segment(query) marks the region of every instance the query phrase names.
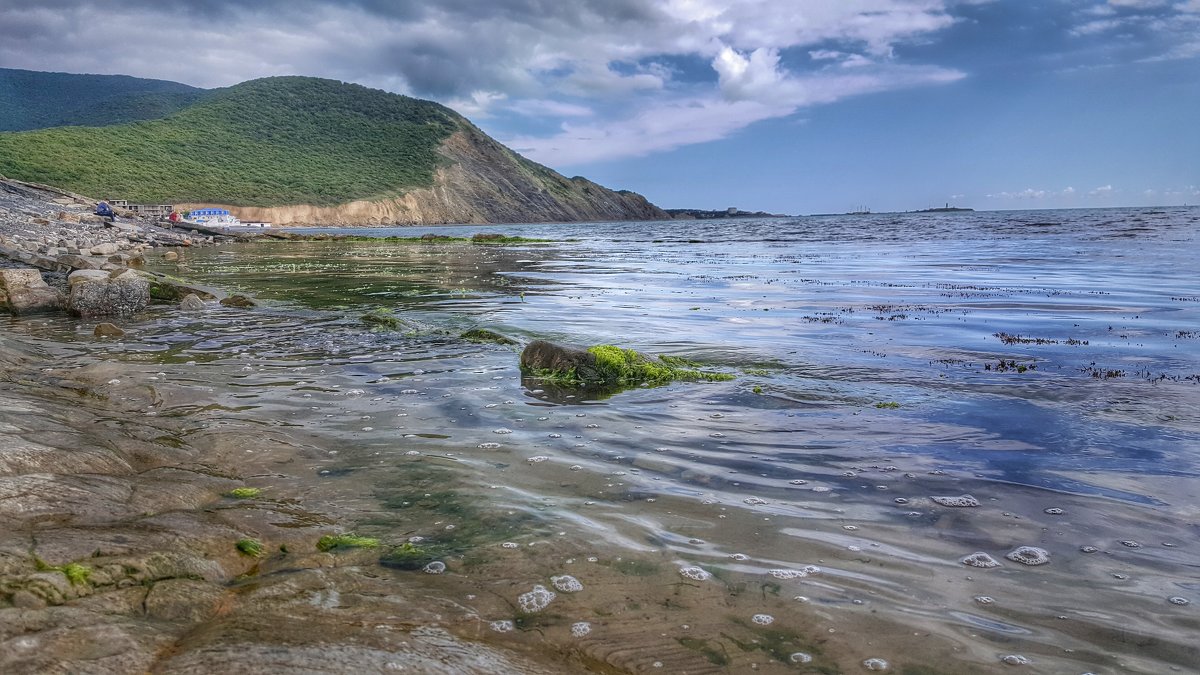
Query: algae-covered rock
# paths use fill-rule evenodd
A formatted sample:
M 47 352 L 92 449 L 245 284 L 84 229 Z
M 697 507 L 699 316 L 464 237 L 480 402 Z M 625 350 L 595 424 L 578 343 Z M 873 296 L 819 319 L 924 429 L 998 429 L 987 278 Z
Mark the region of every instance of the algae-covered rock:
M 481 343 L 491 343 L 503 345 L 512 345 L 519 344 L 514 340 L 491 330 L 480 328 L 476 328 L 467 331 L 460 335 L 461 338 L 470 342 Z
M 390 330 L 399 330 L 405 327 L 402 321 L 387 310 L 382 309 L 378 309 L 362 316 L 361 321 L 369 325 Z
M 683 367 L 682 362 L 676 359 L 663 359 L 610 345 L 598 345 L 583 349 L 539 340 L 530 343 L 522 353 L 520 363 L 522 371 L 528 375 L 550 381 L 560 386 L 603 387 L 618 388 L 645 384 L 656 385 L 678 380 L 720 381 L 733 379 L 732 374 L 708 372 Z

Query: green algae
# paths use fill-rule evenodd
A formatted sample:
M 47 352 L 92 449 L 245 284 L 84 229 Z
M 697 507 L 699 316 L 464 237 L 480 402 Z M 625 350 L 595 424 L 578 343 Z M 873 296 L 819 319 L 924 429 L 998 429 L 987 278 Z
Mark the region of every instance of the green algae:
M 706 372 L 684 367 L 678 364 L 685 363 L 676 357 L 658 358 L 649 357 L 634 350 L 621 348 L 613 345 L 597 345 L 588 348 L 588 352 L 594 356 L 600 382 L 613 385 L 662 384 L 680 380 L 703 381 L 726 381 L 734 379 L 733 375 L 725 373 Z
M 900 403 L 893 401 L 888 401 L 886 402 L 878 402 L 874 404 L 874 407 L 878 409 L 899 409 L 902 405 Z
M 317 549 L 323 552 L 327 552 L 335 550 L 359 548 L 370 549 L 378 548 L 380 544 L 379 540 L 375 538 L 358 536 L 352 533 L 347 533 L 336 535 L 326 535 L 320 538 L 316 545 Z
M 397 330 L 402 329 L 403 325 L 400 319 L 387 310 L 380 308 L 362 316 L 361 321 L 369 325 L 389 330 Z
M 91 567 L 77 563 L 68 563 L 60 569 L 72 585 L 87 585 L 93 570 Z
M 235 545 L 236 550 L 241 554 L 251 557 L 260 557 L 263 553 L 263 543 L 257 540 L 250 538 L 244 538 L 237 541 Z
M 490 343 L 502 345 L 514 345 L 519 344 L 514 340 L 491 330 L 480 328 L 474 328 L 463 333 L 459 336 L 468 342 L 481 343 Z
M 250 487 L 239 487 L 225 493 L 225 496 L 236 499 L 254 499 L 260 496 L 262 489 Z

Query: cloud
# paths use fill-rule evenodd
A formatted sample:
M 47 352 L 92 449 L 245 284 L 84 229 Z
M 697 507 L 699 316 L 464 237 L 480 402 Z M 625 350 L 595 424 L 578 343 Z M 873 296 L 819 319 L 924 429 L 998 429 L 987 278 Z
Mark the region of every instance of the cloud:
M 1088 196 L 1093 197 L 1106 197 L 1110 195 L 1114 192 L 1114 187 L 1110 184 L 1108 185 L 1101 186 L 1089 191 Z
M 563 120 L 562 133 L 529 142 L 544 162 L 562 163 L 614 156 L 613 146 L 637 154 L 726 136 L 759 120 L 788 115 L 798 109 L 864 93 L 952 81 L 963 74 L 950 69 L 903 62 L 895 56 L 897 47 L 926 40 L 960 20 L 954 15 L 964 0 L 575 0 L 259 0 L 45 0 L 35 3 L 0 0 L 1 67 L 115 73 L 174 80 L 210 88 L 268 75 L 301 74 L 333 78 L 442 101 L 472 117 L 499 119 L 500 115 Z M 695 123 L 696 129 L 664 129 L 665 140 L 648 137 L 655 114 L 673 123 Z M 812 69 L 792 63 L 786 54 L 810 52 Z M 611 147 L 585 150 L 586 138 L 598 138 Z M 584 127 L 572 126 L 583 118 L 597 118 Z M 557 156 L 551 147 L 571 148 Z

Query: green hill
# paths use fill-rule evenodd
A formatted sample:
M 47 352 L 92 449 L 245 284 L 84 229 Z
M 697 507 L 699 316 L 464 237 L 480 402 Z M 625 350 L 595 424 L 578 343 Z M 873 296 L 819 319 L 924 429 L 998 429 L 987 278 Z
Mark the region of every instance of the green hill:
M 299 77 L 277 77 L 251 81 L 214 92 L 196 104 L 163 119 L 106 127 L 69 127 L 0 134 L 0 174 L 53 185 L 90 195 L 115 195 L 136 202 L 215 202 L 253 207 L 296 203 L 326 205 L 393 195 L 409 188 L 431 186 L 440 143 L 457 127 L 460 117 L 439 104 L 334 81 Z
M 100 127 L 68 126 L 0 134 L 0 176 L 57 186 L 82 194 L 147 203 L 229 206 L 241 218 L 279 223 L 348 224 L 555 222 L 594 220 L 664 219 L 667 215 L 635 192 L 615 192 L 578 176 L 569 179 L 506 148 L 453 111 L 439 104 L 336 81 L 305 77 L 271 77 L 203 93 L 193 102 L 177 111 L 168 105 L 149 105 L 137 115 L 166 114 L 162 118 Z M 104 101 L 72 119 L 105 116 Z
M 195 103 L 207 94 L 205 90 L 174 82 L 138 78 L 120 75 L 81 75 L 0 68 L 0 131 L 18 131 L 71 125 L 88 126 L 103 126 L 161 118 Z

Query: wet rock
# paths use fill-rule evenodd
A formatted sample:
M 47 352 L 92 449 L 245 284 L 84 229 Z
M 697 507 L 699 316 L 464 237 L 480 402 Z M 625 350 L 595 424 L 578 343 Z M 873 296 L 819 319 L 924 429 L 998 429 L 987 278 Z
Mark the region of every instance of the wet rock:
M 518 343 L 514 340 L 491 330 L 480 328 L 475 328 L 464 333 L 459 337 L 470 342 L 485 343 L 491 343 L 503 345 L 514 345 Z
M 562 373 L 573 372 L 578 379 L 585 381 L 598 381 L 603 379 L 602 374 L 597 367 L 596 356 L 585 349 L 577 347 L 557 344 L 541 340 L 535 340 L 527 345 L 520 356 L 520 366 L 522 370 L 533 373 L 544 372 Z
M 180 303 L 180 308 L 186 311 L 198 311 L 203 310 L 205 306 L 203 301 L 194 293 L 188 293 Z
M 220 304 L 223 306 L 239 308 L 252 308 L 256 306 L 256 303 L 243 295 L 235 294 L 220 300 Z
M 166 302 L 179 302 L 189 294 L 195 295 L 204 300 L 215 300 L 216 296 L 212 293 L 201 288 L 192 286 L 185 282 L 176 278 L 160 274 L 148 272 L 138 272 L 149 285 L 149 292 L 151 300 Z
M 47 285 L 38 270 L 26 268 L 22 269 L 0 269 L 0 307 L 4 307 L 14 314 L 22 314 L 60 310 L 64 303 L 61 294 Z
M 131 270 L 120 269 L 109 272 L 97 270 L 81 270 L 73 272 L 68 278 L 69 291 L 68 310 L 72 313 L 82 317 L 101 316 L 120 316 L 132 314 L 144 309 L 150 302 L 149 283 L 137 273 Z
M 161 255 L 162 260 L 170 262 L 178 261 L 180 255 L 175 251 L 167 251 Z
M 125 333 L 121 328 L 111 323 L 101 323 L 96 325 L 93 332 L 96 337 L 122 337 Z

